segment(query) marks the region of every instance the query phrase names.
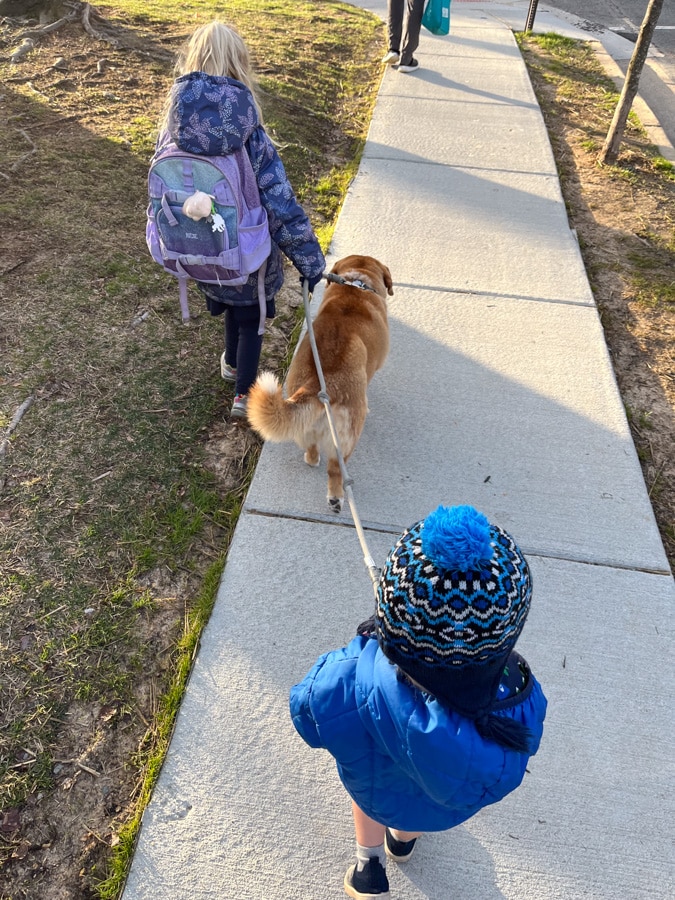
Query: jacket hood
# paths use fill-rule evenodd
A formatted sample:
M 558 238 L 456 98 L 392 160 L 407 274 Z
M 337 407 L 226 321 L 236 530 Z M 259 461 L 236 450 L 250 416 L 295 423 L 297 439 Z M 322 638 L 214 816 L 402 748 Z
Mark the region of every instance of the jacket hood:
M 172 88 L 168 127 L 172 139 L 183 152 L 212 156 L 227 155 L 241 148 L 251 135 L 260 126 L 259 117 L 249 87 L 234 79 L 221 76 L 210 76 L 203 72 L 193 72 L 177 78 Z

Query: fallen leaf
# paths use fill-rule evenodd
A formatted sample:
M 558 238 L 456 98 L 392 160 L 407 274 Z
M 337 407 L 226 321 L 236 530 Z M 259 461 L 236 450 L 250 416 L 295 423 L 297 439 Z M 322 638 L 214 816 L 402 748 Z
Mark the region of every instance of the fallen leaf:
M 24 840 L 15 848 L 11 855 L 15 859 L 23 860 L 27 855 L 31 849 L 31 845 L 29 841 Z

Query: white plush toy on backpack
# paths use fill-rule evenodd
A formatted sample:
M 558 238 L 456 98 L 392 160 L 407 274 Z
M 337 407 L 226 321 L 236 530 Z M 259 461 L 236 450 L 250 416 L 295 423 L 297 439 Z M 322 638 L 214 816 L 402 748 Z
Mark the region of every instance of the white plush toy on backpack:
M 209 219 L 211 226 L 213 232 L 221 232 L 225 230 L 225 223 L 221 215 L 215 211 L 214 198 L 207 194 L 201 191 L 197 191 L 183 202 L 182 212 L 195 222 L 205 218 Z

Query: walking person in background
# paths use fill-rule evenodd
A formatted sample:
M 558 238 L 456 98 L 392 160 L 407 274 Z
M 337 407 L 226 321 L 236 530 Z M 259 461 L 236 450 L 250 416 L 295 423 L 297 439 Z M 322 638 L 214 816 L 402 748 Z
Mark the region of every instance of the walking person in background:
M 532 586 L 528 564 L 510 535 L 470 506 L 441 507 L 405 532 L 390 553 L 379 580 L 375 617 L 362 625 L 349 646 L 323 655 L 301 683 L 291 689 L 290 706 L 295 729 L 312 748 L 325 748 L 335 757 L 340 778 L 351 798 L 356 840 L 356 860 L 344 877 L 345 893 L 357 900 L 390 897 L 385 859 L 407 862 L 421 833 L 449 829 L 465 821 L 487 805 L 497 802 L 521 784 L 529 758 L 539 749 L 547 700 L 524 659 L 514 649 L 529 610 Z
M 284 281 L 281 251 L 289 258 L 309 285 L 310 294 L 322 276 L 325 266 L 324 256 L 306 214 L 297 201 L 281 160 L 264 127 L 248 50 L 242 38 L 234 29 L 218 20 L 196 29 L 181 53 L 176 66 L 177 78 L 167 99 L 162 128 L 157 143 L 158 153 L 172 140 L 184 152 L 207 156 L 225 156 L 243 147 L 250 158 L 260 194 L 261 203 L 267 213 L 272 242 L 264 278 L 265 304 L 259 304 L 257 273 L 252 274 L 245 284 L 237 286 L 197 283 L 212 315 L 225 315 L 225 349 L 221 357 L 221 376 L 236 386 L 231 415 L 236 418 L 246 418 L 247 393 L 257 377 L 265 315 L 270 318 L 275 316 L 275 297 Z
M 383 63 L 398 67 L 399 72 L 412 72 L 419 68 L 419 62 L 413 55 L 418 46 L 422 19 L 426 0 L 388 0 L 388 32 L 389 48 L 382 60 Z

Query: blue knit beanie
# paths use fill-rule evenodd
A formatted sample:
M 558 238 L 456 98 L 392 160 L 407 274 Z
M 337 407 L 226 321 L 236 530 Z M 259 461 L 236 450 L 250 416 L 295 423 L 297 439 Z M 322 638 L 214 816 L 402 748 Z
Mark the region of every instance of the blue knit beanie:
M 527 750 L 527 736 L 519 724 L 502 716 L 491 715 L 504 666 L 523 628 L 530 605 L 532 586 L 528 564 L 512 537 L 470 506 L 440 507 L 403 534 L 391 552 L 382 571 L 377 591 L 376 632 L 383 653 L 413 680 L 447 706 L 474 720 L 480 733 L 513 749 Z

